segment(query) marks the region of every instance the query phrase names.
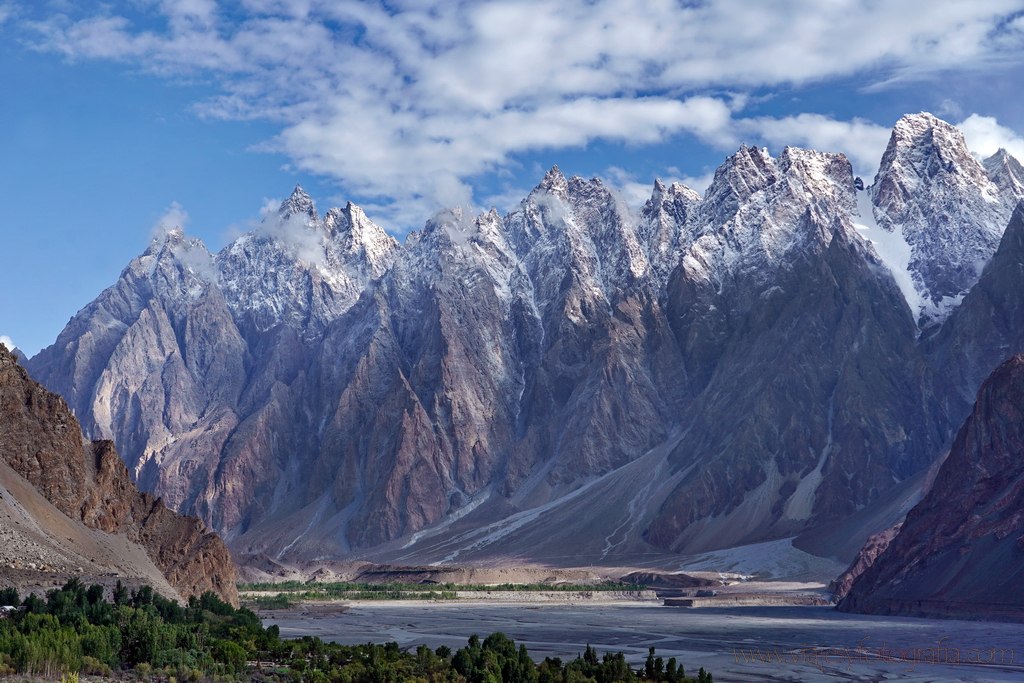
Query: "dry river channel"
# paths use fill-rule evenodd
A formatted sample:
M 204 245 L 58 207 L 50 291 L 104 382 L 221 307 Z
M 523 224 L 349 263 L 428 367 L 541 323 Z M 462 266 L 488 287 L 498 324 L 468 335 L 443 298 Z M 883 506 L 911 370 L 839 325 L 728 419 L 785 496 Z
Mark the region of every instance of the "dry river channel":
M 346 610 L 324 605 L 263 612 L 265 625 L 278 624 L 283 638 L 311 635 L 346 644 L 395 641 L 408 649 L 419 645 L 461 647 L 472 633 L 483 636 L 499 630 L 527 647 L 536 660 L 549 656 L 572 659 L 589 643 L 601 651 L 623 652 L 634 666 L 640 667 L 651 645 L 660 657 L 676 657 L 691 676 L 702 666 L 712 672 L 716 683 L 755 681 L 1024 681 L 1024 624 L 1010 624 L 841 614 L 827 607 L 767 607 L 687 608 L 665 607 L 651 601 L 559 604 L 517 604 L 462 600 L 449 602 L 400 601 L 351 602 Z

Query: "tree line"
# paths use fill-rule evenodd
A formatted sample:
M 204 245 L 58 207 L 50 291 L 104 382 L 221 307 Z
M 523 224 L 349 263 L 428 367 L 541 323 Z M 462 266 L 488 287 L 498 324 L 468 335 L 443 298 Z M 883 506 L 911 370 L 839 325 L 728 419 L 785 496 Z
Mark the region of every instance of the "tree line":
M 111 675 L 129 671 L 144 679 L 175 683 L 248 679 L 275 683 L 544 683 L 657 683 L 712 682 L 711 675 L 701 669 L 693 680 L 673 658 L 665 662 L 651 648 L 644 667 L 633 671 L 622 653 L 600 655 L 588 645 L 584 653 L 568 663 L 553 657 L 535 663 L 524 645 L 519 645 L 502 633 L 470 637 L 466 646 L 453 652 L 447 645 L 434 650 L 422 645 L 412 652 L 402 650 L 397 643 L 349 645 L 325 642 L 315 636 L 283 640 L 276 625 L 265 628 L 252 610 L 234 608 L 209 591 L 183 605 L 157 594 L 147 585 L 131 591 L 118 582 L 109 601 L 102 585 L 87 586 L 73 578 L 61 588 L 49 591 L 44 598 L 31 593 L 22 599 L 14 589 L 0 590 L 0 606 L 12 606 L 0 620 L 0 675 L 19 673 L 53 678 L 67 674 Z

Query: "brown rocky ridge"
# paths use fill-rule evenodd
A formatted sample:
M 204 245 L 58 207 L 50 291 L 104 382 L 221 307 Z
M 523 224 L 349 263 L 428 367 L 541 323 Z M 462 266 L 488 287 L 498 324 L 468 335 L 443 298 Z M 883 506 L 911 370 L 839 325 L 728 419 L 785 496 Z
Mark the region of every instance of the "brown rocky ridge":
M 901 528 L 902 521 L 876 534 L 871 535 L 860 550 L 850 567 L 846 570 L 830 584 L 829 589 L 836 601 L 842 600 L 849 592 L 854 583 L 877 559 L 888 547 Z
M 40 549 L 38 557 L 54 557 L 50 562 L 31 562 L 12 556 L 9 569 L 48 570 L 68 569 L 67 558 L 78 557 L 94 572 L 103 568 L 96 555 L 130 555 L 141 545 L 141 560 L 129 564 L 137 568 L 147 564 L 146 555 L 178 594 L 184 598 L 210 590 L 237 606 L 236 570 L 225 544 L 196 518 L 178 514 L 168 509 L 159 498 L 138 491 L 111 441 L 84 442 L 80 426 L 63 399 L 32 380 L 11 352 L 0 346 L 0 466 L 4 496 L 0 532 Z M 82 573 L 86 568 L 70 564 L 70 573 Z
M 901 529 L 874 562 L 856 579 L 838 608 L 842 611 L 920 616 L 943 616 L 1024 621 L 1024 509 L 1024 386 L 1024 355 L 1016 355 L 998 367 L 982 385 L 973 411 L 960 430 L 929 492 L 909 513 Z

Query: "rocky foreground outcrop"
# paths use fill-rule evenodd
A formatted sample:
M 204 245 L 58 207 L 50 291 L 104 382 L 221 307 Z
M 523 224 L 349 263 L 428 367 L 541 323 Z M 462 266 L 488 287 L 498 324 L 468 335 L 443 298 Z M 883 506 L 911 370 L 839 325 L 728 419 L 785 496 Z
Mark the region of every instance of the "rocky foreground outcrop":
M 838 601 L 846 597 L 857 579 L 872 566 L 879 556 L 886 550 L 898 533 L 902 525 L 901 522 L 869 537 L 847 570 L 834 580 L 829 587 L 834 599 Z
M 91 529 L 126 537 L 128 541 L 140 545 L 176 591 L 185 598 L 209 590 L 237 605 L 236 570 L 225 545 L 196 518 L 180 515 L 166 508 L 160 499 L 138 492 L 111 441 L 84 442 L 79 424 L 61 397 L 48 391 L 31 379 L 12 353 L 0 345 L 0 460 L 31 485 L 61 513 Z
M 839 610 L 866 613 L 1024 620 L 1024 465 L 1024 355 L 1016 355 L 998 367 L 982 385 L 973 411 L 960 431 L 928 494 L 911 511 L 901 529 L 875 561 L 853 582 L 848 594 L 839 604 Z

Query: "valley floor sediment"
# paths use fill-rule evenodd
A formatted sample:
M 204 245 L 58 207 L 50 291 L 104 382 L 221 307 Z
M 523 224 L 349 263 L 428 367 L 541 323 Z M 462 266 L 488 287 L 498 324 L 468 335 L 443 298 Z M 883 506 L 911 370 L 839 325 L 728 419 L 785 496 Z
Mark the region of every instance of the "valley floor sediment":
M 601 651 L 622 651 L 633 665 L 640 665 L 652 645 L 661 657 L 677 657 L 691 673 L 703 666 L 722 681 L 911 680 L 1015 681 L 1024 679 L 1024 625 L 842 614 L 828 607 L 741 607 L 693 609 L 665 607 L 650 601 L 603 603 L 506 603 L 486 602 L 368 601 L 317 609 L 303 607 L 262 613 L 265 624 L 278 624 L 284 637 L 311 635 L 342 643 L 397 641 L 402 648 L 420 645 L 462 647 L 470 635 L 500 631 L 526 645 L 534 658 L 553 656 L 572 659 L 589 644 Z

